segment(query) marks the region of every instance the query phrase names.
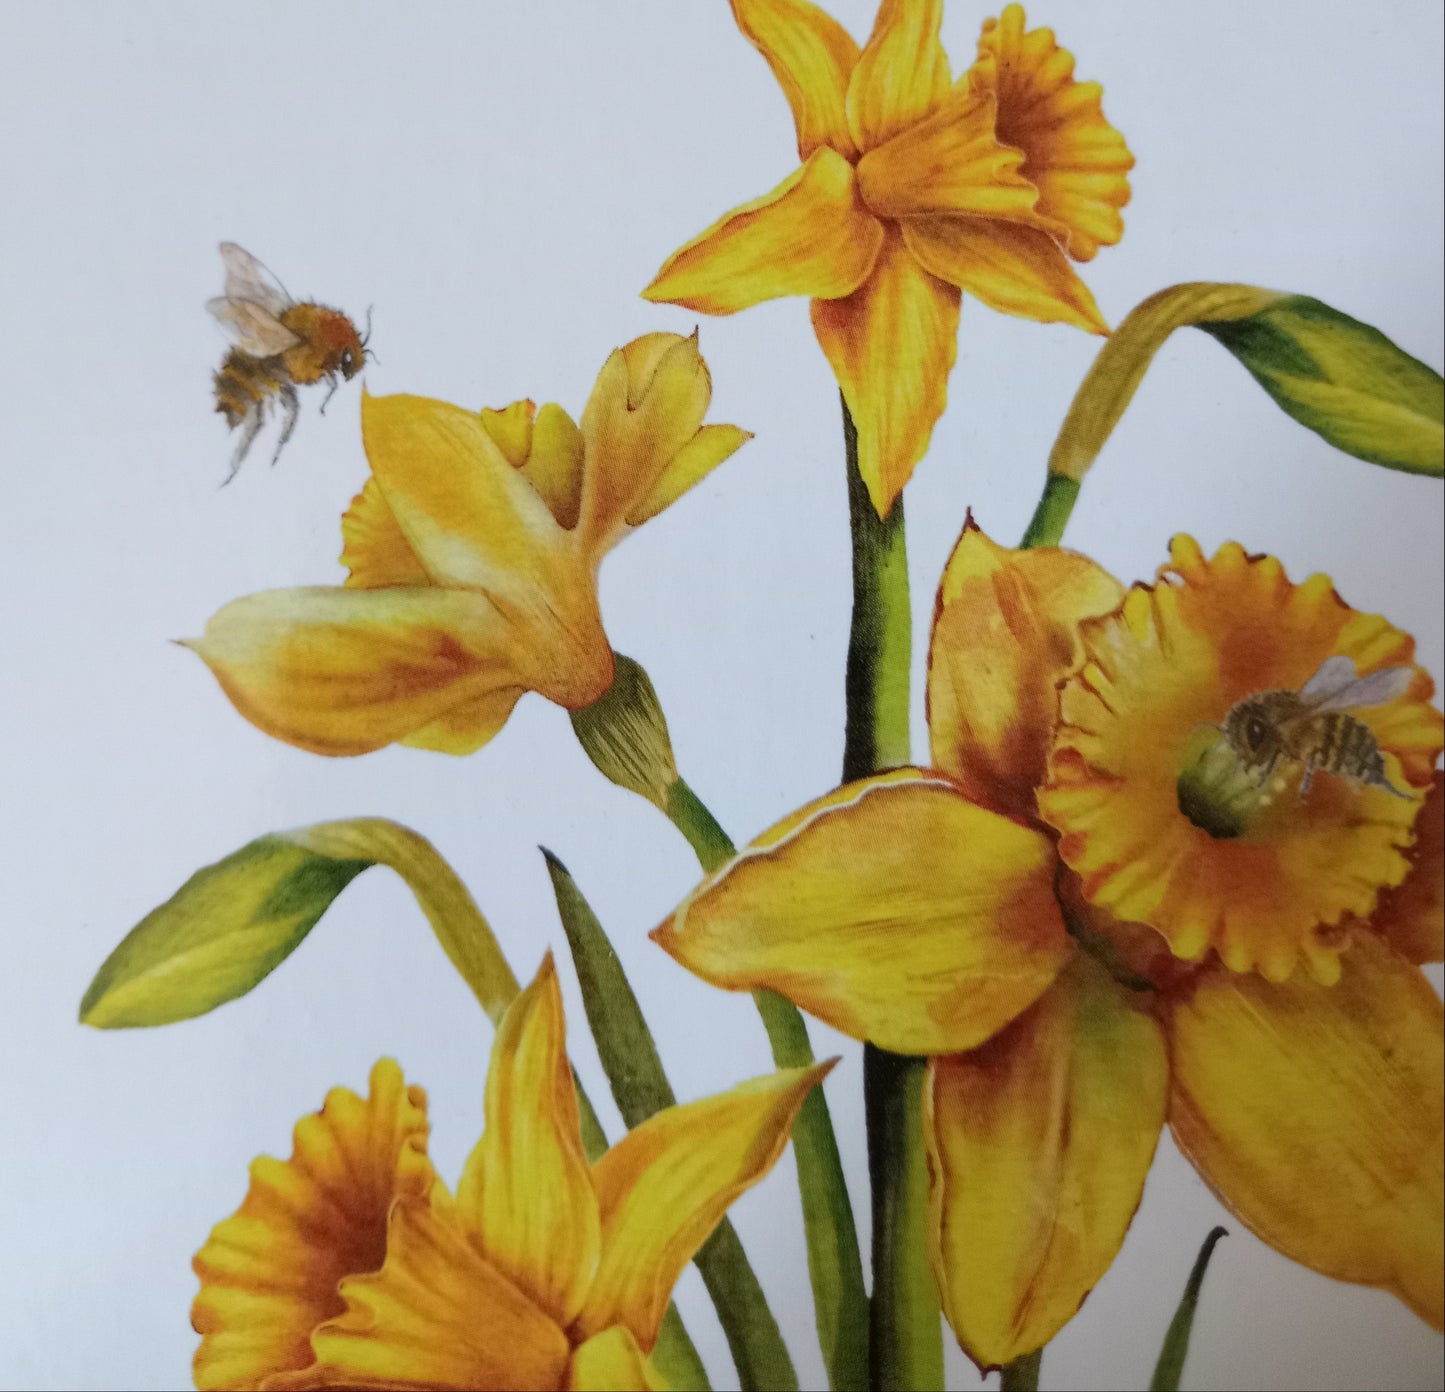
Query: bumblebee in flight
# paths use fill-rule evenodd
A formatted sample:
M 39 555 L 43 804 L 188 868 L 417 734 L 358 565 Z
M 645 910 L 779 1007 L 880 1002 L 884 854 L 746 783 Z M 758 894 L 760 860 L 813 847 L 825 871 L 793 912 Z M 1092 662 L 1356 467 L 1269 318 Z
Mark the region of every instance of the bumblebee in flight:
M 219 247 L 226 271 L 224 294 L 209 301 L 206 307 L 236 340 L 213 377 L 217 411 L 225 416 L 229 427 L 241 431 L 225 484 L 233 479 L 275 402 L 282 404 L 283 422 L 272 460 L 273 466 L 293 433 L 300 409 L 296 388 L 326 380 L 331 388 L 321 406 L 322 412 L 342 380 L 351 380 L 366 361 L 368 335 L 361 334 L 346 314 L 316 303 L 294 301 L 257 260 L 238 245 L 226 241 Z

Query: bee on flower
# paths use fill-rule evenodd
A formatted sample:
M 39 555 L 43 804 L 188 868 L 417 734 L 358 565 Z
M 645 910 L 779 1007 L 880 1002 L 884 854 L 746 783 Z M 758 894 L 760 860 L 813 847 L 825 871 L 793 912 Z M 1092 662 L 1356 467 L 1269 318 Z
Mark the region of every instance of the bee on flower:
M 1037 1351 L 1070 1319 L 1116 1255 L 1138 1203 L 1162 1126 L 1236 1217 L 1283 1254 L 1329 1276 L 1390 1290 L 1437 1330 L 1445 1321 L 1445 1020 L 1420 964 L 1441 960 L 1445 926 L 1445 780 L 1437 770 L 1445 726 L 1411 639 L 1382 618 L 1350 609 L 1323 575 L 1292 584 L 1278 561 L 1227 544 L 1212 558 L 1180 536 L 1157 582 L 1128 589 L 1076 552 L 1000 548 L 969 523 L 942 577 L 929 655 L 928 708 L 933 768 L 897 770 L 845 786 L 795 813 L 705 880 L 653 935 L 682 964 L 719 987 L 775 990 L 845 1033 L 897 1053 L 930 1056 L 922 1120 L 929 1159 L 931 1256 L 944 1310 L 964 1350 L 985 1370 Z M 1353 701 L 1349 717 L 1367 731 L 1382 777 L 1360 777 L 1309 742 L 1292 776 L 1316 769 L 1308 795 L 1269 797 L 1253 772 L 1223 789 L 1198 776 L 1199 750 L 1262 694 L 1310 692 L 1312 681 Z

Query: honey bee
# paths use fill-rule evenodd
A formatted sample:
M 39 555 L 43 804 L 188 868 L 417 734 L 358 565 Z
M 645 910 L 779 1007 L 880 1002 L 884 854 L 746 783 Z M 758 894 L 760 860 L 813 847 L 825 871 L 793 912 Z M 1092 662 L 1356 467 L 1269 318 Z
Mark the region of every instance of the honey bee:
M 1379 745 L 1370 727 L 1350 714 L 1350 710 L 1387 705 L 1405 692 L 1413 678 L 1413 668 L 1390 667 L 1360 678 L 1350 657 L 1338 656 L 1326 660 L 1299 692 L 1280 690 L 1260 692 L 1242 699 L 1230 709 L 1220 730 L 1240 767 L 1263 785 L 1281 759 L 1304 766 L 1298 796 L 1306 797 L 1316 774 L 1322 771 L 1405 798 L 1412 795 L 1395 787 L 1388 779 Z
M 209 312 L 228 329 L 235 341 L 213 378 L 217 411 L 225 416 L 229 427 L 241 431 L 225 484 L 233 479 L 263 424 L 273 401 L 279 400 L 285 414 L 271 463 L 275 464 L 293 431 L 300 411 L 296 387 L 326 380 L 331 388 L 321 406 L 322 413 L 343 378 L 350 381 L 365 364 L 369 331 L 362 335 L 344 313 L 313 302 L 296 302 L 253 256 L 232 242 L 219 245 L 226 272 L 224 294 L 207 302 Z

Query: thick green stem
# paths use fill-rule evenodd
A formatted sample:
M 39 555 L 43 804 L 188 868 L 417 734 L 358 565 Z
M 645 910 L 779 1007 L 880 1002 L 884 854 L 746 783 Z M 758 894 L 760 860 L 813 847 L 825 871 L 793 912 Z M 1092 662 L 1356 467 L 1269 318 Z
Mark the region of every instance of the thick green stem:
M 872 1388 L 916 1392 L 943 1386 L 941 1322 L 927 1245 L 927 1179 L 922 1140 L 922 1103 L 925 1060 L 894 1055 L 867 1044 L 863 1063 L 873 1221 L 870 1363 Z M 853 558 L 853 607 L 846 673 L 846 731 L 842 775 L 844 783 L 910 762 L 911 618 L 902 498 L 885 519 L 879 519 L 859 470 L 856 431 L 845 403 L 843 419 Z
M 820 1087 L 810 1093 L 793 1125 L 792 1138 L 801 1196 L 810 1279 L 814 1296 L 816 1327 L 832 1392 L 862 1392 L 869 1384 L 869 1311 L 856 1228 L 827 1101 Z M 711 873 L 735 854 L 735 847 L 725 831 L 681 777 L 670 790 L 667 812 L 694 850 L 704 871 Z M 815 1061 L 802 1015 L 790 1002 L 770 991 L 754 991 L 754 1000 L 767 1031 L 775 1064 L 780 1068 L 807 1067 Z
M 1065 476 L 1051 473 L 1047 477 L 1044 490 L 1020 545 L 1022 549 L 1045 546 L 1058 546 L 1080 492 L 1080 482 Z
M 886 519 L 880 520 L 858 469 L 856 429 L 845 404 L 843 417 L 852 544 L 853 608 L 845 678 L 846 714 L 843 778 L 845 782 L 909 762 L 911 627 L 903 504 L 900 496 Z
M 1031 1354 L 1025 1355 L 1015 1360 L 1001 1369 L 1000 1392 L 1038 1392 L 1040 1373 L 1043 1351 L 1041 1347 Z

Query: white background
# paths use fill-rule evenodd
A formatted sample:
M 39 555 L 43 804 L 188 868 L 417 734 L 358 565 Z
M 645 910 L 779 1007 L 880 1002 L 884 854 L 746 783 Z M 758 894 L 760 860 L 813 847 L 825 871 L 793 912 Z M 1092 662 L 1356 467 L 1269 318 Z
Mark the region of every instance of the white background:
M 490 1030 L 395 878 L 368 873 L 255 995 L 201 1020 L 153 1032 L 99 1034 L 74 1022 L 88 978 L 124 932 L 195 870 L 268 830 L 361 813 L 392 816 L 427 834 L 465 877 L 523 977 L 560 937 L 538 844 L 566 860 L 616 941 L 682 1097 L 718 1090 L 771 1066 L 752 1005 L 695 982 L 644 938 L 698 875 L 689 850 L 649 805 L 604 783 L 575 746 L 563 712 L 529 696 L 493 745 L 465 761 L 407 750 L 332 762 L 272 742 L 236 716 L 196 658 L 171 645 L 229 599 L 266 587 L 339 581 L 337 517 L 365 476 L 353 383 L 321 418 L 311 392 L 295 440 L 274 472 L 264 440 L 234 486 L 219 492 L 231 445 L 208 392 L 224 344 L 201 307 L 221 287 L 216 242 L 233 238 L 268 261 L 296 293 L 376 316 L 369 386 L 497 407 L 526 394 L 579 411 L 606 352 L 641 331 L 692 328 L 696 317 L 637 298 L 664 256 L 728 207 L 768 190 L 795 166 L 791 122 L 773 79 L 718 0 L 521 4 L 7 4 L 0 12 L 0 847 L 0 1018 L 10 1111 L 0 1133 L 0 1384 L 169 1388 L 189 1379 L 191 1254 L 242 1196 L 252 1155 L 289 1152 L 291 1126 L 337 1082 L 360 1088 L 375 1057 L 390 1053 L 432 1094 L 435 1160 L 452 1181 L 477 1131 Z M 1085 271 L 1110 321 L 1166 283 L 1210 277 L 1312 293 L 1376 325 L 1436 367 L 1442 362 L 1440 6 L 1420 3 L 1056 3 L 1032 16 L 1057 26 L 1139 158 L 1126 239 Z M 606 562 L 601 597 L 613 643 L 648 666 L 665 703 L 683 772 L 740 840 L 835 782 L 840 757 L 849 557 L 836 392 L 798 300 L 701 323 L 719 419 L 758 433 L 740 455 Z M 1281 415 L 1232 359 L 1201 334 L 1183 333 L 1164 350 L 1083 493 L 1069 536 L 1124 578 L 1149 577 L 1176 530 L 1280 554 L 1296 578 L 1326 568 L 1348 600 L 1418 634 L 1424 662 L 1441 673 L 1441 486 L 1341 456 Z M 1016 539 L 1036 498 L 1050 441 L 1098 340 L 1002 317 L 967 303 L 948 410 L 907 496 L 919 668 L 934 584 L 969 504 L 993 536 Z M 1233 1225 L 1207 1284 L 1186 1383 L 1192 1387 L 1439 1387 L 1441 1342 L 1393 1298 L 1296 1269 Z M 1196 1247 L 1221 1210 L 1166 1139 L 1120 1260 L 1045 1357 L 1049 1387 L 1143 1387 Z M 734 1213 L 807 1385 L 820 1379 L 791 1158 Z M 828 1086 L 861 1227 L 868 1229 L 858 1047 L 814 1027 L 815 1046 L 846 1058 Z M 690 1270 L 679 1297 L 719 1387 L 733 1376 L 705 1294 Z M 943 36 L 957 67 L 969 61 L 982 7 L 953 3 Z M 594 1099 L 607 1096 L 568 976 L 574 1050 Z M 860 39 L 872 22 L 871 0 L 832 0 Z M 949 1338 L 951 1386 L 978 1385 Z M 916 677 L 915 753 L 927 749 Z

